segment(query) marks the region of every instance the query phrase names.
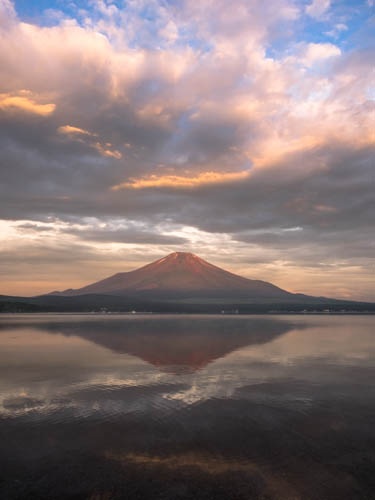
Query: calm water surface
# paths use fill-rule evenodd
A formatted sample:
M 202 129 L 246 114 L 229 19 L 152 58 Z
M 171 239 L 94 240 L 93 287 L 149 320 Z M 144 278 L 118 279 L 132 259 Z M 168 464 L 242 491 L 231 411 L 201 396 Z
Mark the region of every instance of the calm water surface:
M 229 316 L 1 315 L 0 320 L 0 499 L 82 499 L 99 500 L 122 499 L 186 499 L 375 500 L 375 316 Z

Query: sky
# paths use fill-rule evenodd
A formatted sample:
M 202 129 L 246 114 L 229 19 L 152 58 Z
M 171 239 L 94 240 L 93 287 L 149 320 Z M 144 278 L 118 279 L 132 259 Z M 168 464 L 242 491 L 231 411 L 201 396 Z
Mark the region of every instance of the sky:
M 246 277 L 268 281 L 290 291 L 331 297 L 375 301 L 375 146 L 375 0 L 215 0 L 0 0 L 0 295 L 35 295 L 84 285 L 121 271 L 129 271 L 174 251 L 190 251 L 211 262 Z

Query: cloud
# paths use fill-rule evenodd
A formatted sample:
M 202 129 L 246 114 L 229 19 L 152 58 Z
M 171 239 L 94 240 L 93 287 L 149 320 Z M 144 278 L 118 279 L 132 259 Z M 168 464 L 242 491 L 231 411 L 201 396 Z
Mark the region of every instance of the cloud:
M 188 176 L 170 175 L 159 175 L 152 174 L 147 177 L 136 179 L 138 178 L 133 178 L 128 182 L 122 183 L 111 187 L 113 191 L 124 189 L 138 189 L 161 188 L 171 188 L 176 189 L 193 188 L 201 186 L 216 184 L 225 184 L 233 182 L 237 182 L 248 178 L 249 174 L 249 171 L 233 172 L 218 172 L 211 171 L 207 172 L 202 172 L 197 175 Z
M 79 135 L 77 136 L 84 135 L 92 136 L 96 137 L 97 135 L 90 132 L 81 128 L 69 125 L 63 125 L 65 126 L 60 126 L 57 131 L 61 134 L 74 136 Z
M 98 134 L 89 131 L 75 126 L 65 125 L 58 127 L 58 133 L 67 136 L 71 139 L 80 142 L 85 143 L 88 138 L 97 138 Z M 108 142 L 103 144 L 95 139 L 87 142 L 87 144 L 91 147 L 95 149 L 103 156 L 118 159 L 122 159 L 122 153 L 117 150 L 112 150 L 112 144 Z
M 310 16 L 314 18 L 318 19 L 322 18 L 324 14 L 328 11 L 331 5 L 331 0 L 313 0 L 312 3 L 306 6 L 306 13 Z
M 346 24 L 342 23 L 337 23 L 339 24 L 335 24 L 331 30 L 326 32 L 327 35 L 333 37 L 333 38 L 337 38 L 344 32 L 348 30 L 348 26 Z
M 309 43 L 304 54 L 303 59 L 305 65 L 309 66 L 313 64 L 318 61 L 327 59 L 341 55 L 341 51 L 338 47 L 333 44 L 329 43 Z
M 175 42 L 178 38 L 178 29 L 175 23 L 171 20 L 169 20 L 165 26 L 161 29 L 159 31 L 160 36 L 164 38 L 169 42 Z
M 111 150 L 112 144 L 108 142 L 104 144 L 104 145 L 99 142 L 94 142 L 93 147 L 103 156 L 116 159 L 118 160 L 122 158 L 122 154 L 120 151 L 116 150 Z
M 53 103 L 39 103 L 34 99 L 31 91 L 24 90 L 17 94 L 7 93 L 0 93 L 0 110 L 11 112 L 20 112 L 30 113 L 42 116 L 47 116 L 54 112 L 57 106 Z
M 91 224 L 85 225 L 80 224 L 75 227 L 68 227 L 63 230 L 65 234 L 71 234 L 78 237 L 79 240 L 95 242 L 110 243 L 135 244 L 149 244 L 182 245 L 188 242 L 187 238 L 171 234 L 163 234 L 162 228 L 134 221 L 124 220 L 116 222 L 112 221 L 105 223 L 97 221 L 92 221 Z
M 0 3 L 0 26 L 6 28 L 13 24 L 16 20 L 16 14 L 14 8 L 14 6 L 11 0 L 1 0 Z

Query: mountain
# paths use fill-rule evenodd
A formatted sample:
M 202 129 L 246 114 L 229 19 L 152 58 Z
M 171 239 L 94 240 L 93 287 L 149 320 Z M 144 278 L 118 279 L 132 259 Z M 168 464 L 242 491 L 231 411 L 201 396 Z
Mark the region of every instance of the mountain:
M 304 295 L 291 293 L 265 281 L 248 279 L 237 275 L 211 264 L 191 253 L 183 252 L 176 252 L 133 271 L 119 273 L 76 290 L 57 291 L 37 297 L 20 297 L 0 296 L 0 312 L 77 312 L 108 311 L 127 312 L 132 311 L 162 313 L 245 313 L 324 312 L 328 310 L 334 312 L 358 312 L 371 313 L 375 312 L 375 304 Z
M 75 290 L 70 289 L 62 292 L 52 292 L 53 295 L 66 296 L 78 296 L 90 294 L 118 296 L 129 296 L 146 299 L 163 300 L 169 299 L 174 300 L 191 300 L 195 298 L 218 299 L 228 298 L 232 301 L 234 297 L 238 299 L 262 301 L 267 300 L 288 300 L 304 297 L 298 294 L 293 294 L 265 281 L 248 279 L 229 272 L 207 262 L 192 253 L 182 252 L 174 252 L 167 256 L 133 271 L 118 273 L 105 279 Z

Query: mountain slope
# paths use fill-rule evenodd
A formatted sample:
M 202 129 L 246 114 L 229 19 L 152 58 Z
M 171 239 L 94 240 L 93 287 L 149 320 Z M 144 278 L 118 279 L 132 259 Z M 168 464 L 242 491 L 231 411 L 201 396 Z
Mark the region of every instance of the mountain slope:
M 294 295 L 271 284 L 260 280 L 252 280 L 233 274 L 209 263 L 193 254 L 184 252 L 176 252 L 133 271 L 118 273 L 110 277 L 79 289 L 52 293 L 55 295 L 74 296 L 86 294 L 134 295 L 149 297 L 175 297 L 175 293 L 178 297 L 187 296 L 202 295 L 221 296 L 235 292 L 245 297 L 250 294 L 258 297 L 269 298 L 287 298 Z

